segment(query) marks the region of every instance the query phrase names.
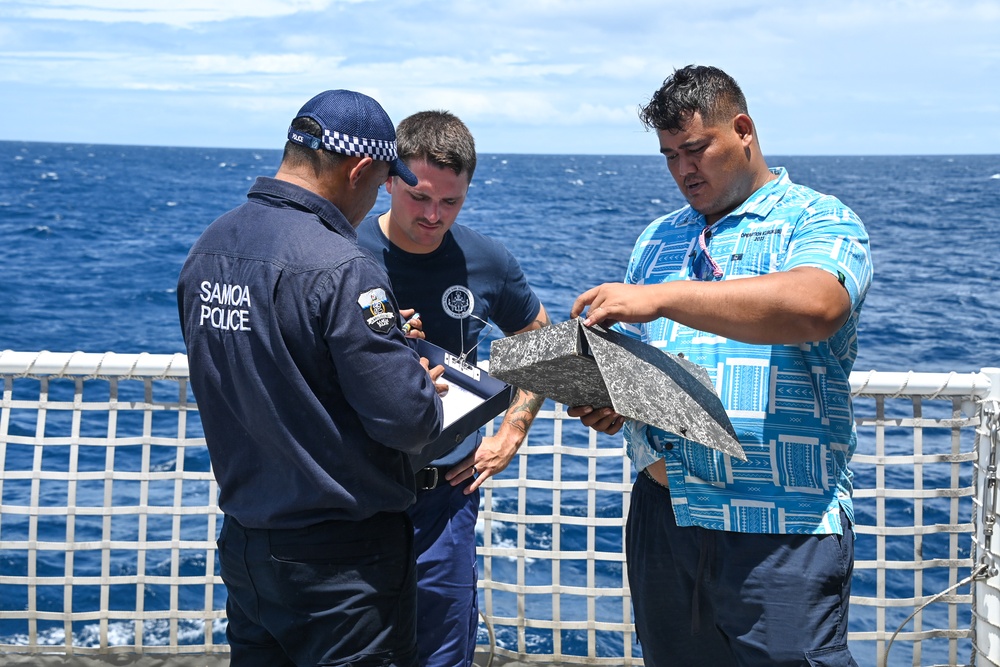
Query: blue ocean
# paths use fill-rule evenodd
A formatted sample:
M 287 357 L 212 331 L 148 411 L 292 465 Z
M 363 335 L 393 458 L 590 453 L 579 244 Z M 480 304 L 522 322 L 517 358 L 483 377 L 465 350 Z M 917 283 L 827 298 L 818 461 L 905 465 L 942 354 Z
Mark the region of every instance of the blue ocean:
M 189 247 L 214 217 L 241 203 L 256 176 L 275 174 L 281 151 L 0 142 L 0 259 L 0 349 L 170 354 L 183 351 L 175 298 L 176 279 Z M 770 166 L 785 166 L 793 180 L 838 197 L 857 212 L 870 230 L 876 277 L 862 313 L 856 371 L 970 372 L 1000 364 L 1000 311 L 995 304 L 1000 281 L 1000 154 L 968 156 L 838 157 L 769 157 Z M 460 222 L 502 240 L 517 258 L 554 321 L 566 320 L 577 294 L 601 282 L 622 280 L 633 241 L 649 221 L 684 204 L 651 138 L 649 156 L 535 155 L 482 155 Z M 389 201 L 383 191 L 374 211 L 386 210 Z M 873 557 L 859 540 L 858 557 Z M 481 358 L 488 356 L 489 339 L 482 341 Z

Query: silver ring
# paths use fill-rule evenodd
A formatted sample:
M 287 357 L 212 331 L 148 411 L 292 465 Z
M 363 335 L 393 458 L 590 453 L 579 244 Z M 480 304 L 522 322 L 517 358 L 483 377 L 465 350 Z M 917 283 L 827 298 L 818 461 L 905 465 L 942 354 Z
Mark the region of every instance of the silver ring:
M 478 476 L 479 472 L 475 464 L 472 467 L 473 476 Z

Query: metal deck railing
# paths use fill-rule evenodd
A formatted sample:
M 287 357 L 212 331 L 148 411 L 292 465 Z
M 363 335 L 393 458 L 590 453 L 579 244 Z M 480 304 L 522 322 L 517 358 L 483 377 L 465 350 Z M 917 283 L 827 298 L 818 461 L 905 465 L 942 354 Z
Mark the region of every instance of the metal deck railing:
M 220 524 L 214 483 L 197 412 L 189 390 L 185 355 L 130 355 L 4 351 L 0 358 L 0 654 L 8 665 L 106 665 L 134 659 L 136 665 L 226 665 L 224 593 L 213 543 Z M 1000 401 L 1000 369 L 964 374 L 856 373 L 851 376 L 860 444 L 854 460 L 857 545 L 850 629 L 851 650 L 861 665 L 1000 665 L 1000 597 L 995 554 L 997 406 Z M 480 603 L 483 613 L 477 664 L 642 665 L 640 651 L 634 641 L 623 551 L 624 520 L 634 475 L 619 438 L 597 435 L 549 402 L 508 470 L 485 483 L 480 521 Z

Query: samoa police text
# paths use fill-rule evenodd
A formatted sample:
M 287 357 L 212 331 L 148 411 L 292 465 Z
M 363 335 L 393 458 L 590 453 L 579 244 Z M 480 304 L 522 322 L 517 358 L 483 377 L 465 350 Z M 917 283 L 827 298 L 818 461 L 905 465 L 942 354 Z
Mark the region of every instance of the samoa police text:
M 201 284 L 201 304 L 199 326 L 209 325 L 217 329 L 239 331 L 250 331 L 249 316 L 251 306 L 249 286 L 243 285 L 220 284 L 205 280 Z

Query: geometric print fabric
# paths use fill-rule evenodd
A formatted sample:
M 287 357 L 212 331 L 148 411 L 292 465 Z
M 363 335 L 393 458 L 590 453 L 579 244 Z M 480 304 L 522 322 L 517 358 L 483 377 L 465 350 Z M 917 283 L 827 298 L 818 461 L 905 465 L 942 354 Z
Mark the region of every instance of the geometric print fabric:
M 873 275 L 867 232 L 855 214 L 835 198 L 792 183 L 784 169 L 772 169 L 778 178 L 766 184 L 742 205 L 713 225 L 706 248 L 727 280 L 808 266 L 820 268 L 838 277 L 850 296 L 853 311 L 847 323 L 830 340 L 794 345 L 753 345 L 698 331 L 664 318 L 640 325 L 616 324 L 619 331 L 674 354 L 680 354 L 706 368 L 725 406 L 748 458 L 744 463 L 715 450 L 643 424 L 628 423 L 625 430 L 627 452 L 640 471 L 658 458 L 664 458 L 678 524 L 741 532 L 814 534 L 841 533 L 840 508 L 853 520 L 851 476 L 847 466 L 856 444 L 848 378 L 857 354 L 857 320 Z M 635 285 L 694 279 L 704 218 L 688 206 L 651 223 L 635 242 L 625 281 Z

